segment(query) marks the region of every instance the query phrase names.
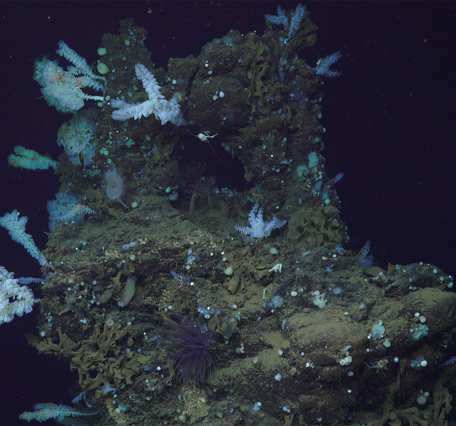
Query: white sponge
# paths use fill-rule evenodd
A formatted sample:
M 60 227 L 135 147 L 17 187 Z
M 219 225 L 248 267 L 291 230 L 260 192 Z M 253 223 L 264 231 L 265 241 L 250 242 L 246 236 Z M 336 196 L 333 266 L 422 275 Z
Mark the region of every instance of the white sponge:
M 112 119 L 122 121 L 130 118 L 139 119 L 154 114 L 156 118 L 161 120 L 161 124 L 164 125 L 169 121 L 175 125 L 179 126 L 185 124 L 185 121 L 180 110 L 180 106 L 174 97 L 168 102 L 160 92 L 160 86 L 152 73 L 143 65 L 138 63 L 135 67 L 137 78 L 141 80 L 150 100 L 140 103 L 130 104 L 123 100 L 117 99 L 111 101 L 111 106 L 119 109 L 112 112 Z
M 18 284 L 18 280 L 14 278 L 14 274 L 9 272 L 3 267 L 0 266 L 0 325 L 12 321 L 15 315 L 21 316 L 25 313 L 31 313 L 33 304 L 37 302 L 30 288 Z

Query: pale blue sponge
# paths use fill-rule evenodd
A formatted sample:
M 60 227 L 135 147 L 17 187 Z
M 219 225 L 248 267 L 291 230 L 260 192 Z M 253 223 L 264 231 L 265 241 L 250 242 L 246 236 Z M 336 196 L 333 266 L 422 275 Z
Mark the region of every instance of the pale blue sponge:
M 92 159 L 95 155 L 96 149 L 96 145 L 92 142 L 97 128 L 97 117 L 98 113 L 96 109 L 85 109 L 74 114 L 73 118 L 61 126 L 58 132 L 58 137 L 57 142 L 59 146 L 63 146 L 69 160 L 75 165 L 82 165 L 85 167 L 94 164 Z
M 71 193 L 67 191 L 65 192 L 57 192 L 55 200 L 48 201 L 47 205 L 47 209 L 49 213 L 49 228 L 51 232 L 58 227 L 64 222 L 72 222 L 76 226 L 80 226 L 84 225 L 85 214 L 94 214 L 95 212 L 88 207 L 81 204 L 81 195 L 76 193 Z

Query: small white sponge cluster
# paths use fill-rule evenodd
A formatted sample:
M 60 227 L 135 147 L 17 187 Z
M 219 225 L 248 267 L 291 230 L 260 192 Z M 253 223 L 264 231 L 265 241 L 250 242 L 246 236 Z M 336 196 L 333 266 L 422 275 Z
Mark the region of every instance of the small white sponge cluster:
M 273 219 L 272 221 L 266 222 L 263 221 L 263 209 L 259 208 L 259 204 L 257 202 L 252 209 L 249 214 L 249 219 L 250 227 L 244 226 L 243 227 L 235 225 L 234 227 L 236 230 L 249 237 L 259 239 L 270 236 L 272 230 L 280 228 L 284 226 L 288 222 L 285 220 L 280 222 L 275 215 L 272 215 Z

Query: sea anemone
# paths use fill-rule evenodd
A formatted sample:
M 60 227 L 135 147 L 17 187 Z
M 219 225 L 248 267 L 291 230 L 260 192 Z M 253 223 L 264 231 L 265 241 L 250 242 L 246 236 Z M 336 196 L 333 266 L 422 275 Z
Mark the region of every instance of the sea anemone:
M 114 320 L 112 318 L 108 318 L 105 323 L 105 324 L 109 331 L 110 330 L 111 330 L 115 324 Z
M 124 191 L 124 176 L 116 170 L 116 168 L 113 164 L 113 166 L 107 169 L 104 174 L 104 180 L 103 189 L 105 190 L 105 194 L 107 198 L 110 202 L 118 202 L 125 206 L 121 198 Z
M 192 321 L 191 319 L 178 315 L 178 322 L 169 320 L 167 324 L 171 330 L 169 331 L 162 330 L 167 333 L 167 337 L 161 341 L 171 353 L 169 361 L 174 362 L 173 367 L 181 382 L 187 384 L 193 380 L 195 386 L 200 384 L 204 381 L 205 377 L 211 373 L 214 362 L 218 357 L 213 346 L 213 333 L 203 329 L 201 325 Z

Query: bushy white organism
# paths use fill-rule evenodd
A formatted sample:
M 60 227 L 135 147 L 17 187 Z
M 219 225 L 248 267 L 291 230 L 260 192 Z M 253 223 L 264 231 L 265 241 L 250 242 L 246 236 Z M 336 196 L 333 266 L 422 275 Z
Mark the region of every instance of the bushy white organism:
M 12 321 L 15 315 L 21 316 L 25 313 L 30 313 L 32 310 L 33 304 L 37 302 L 30 288 L 18 284 L 18 280 L 14 278 L 14 274 L 9 272 L 3 267 L 0 266 L 0 325 Z

